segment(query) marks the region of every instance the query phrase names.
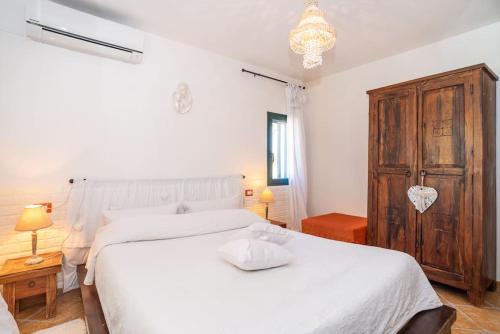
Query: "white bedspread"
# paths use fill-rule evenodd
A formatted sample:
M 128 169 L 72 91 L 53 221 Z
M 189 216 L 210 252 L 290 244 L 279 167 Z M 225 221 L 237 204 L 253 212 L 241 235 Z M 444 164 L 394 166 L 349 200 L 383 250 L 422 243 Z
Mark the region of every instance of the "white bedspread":
M 217 210 L 175 215 L 158 215 L 140 216 L 120 219 L 98 229 L 95 239 L 90 249 L 86 264 L 87 274 L 83 284 L 90 285 L 94 283 L 95 265 L 95 261 L 101 250 L 110 245 L 130 242 L 158 240 L 161 239 L 172 239 L 218 232 L 243 228 L 255 223 L 264 222 L 266 221 L 254 213 L 244 209 L 228 209 L 224 210 Z
M 351 333 L 395 333 L 414 315 L 420 311 L 435 308 L 442 305 L 419 266 L 412 257 L 400 252 L 327 240 L 293 232 L 295 237 L 284 246 L 296 256 L 295 261 L 284 267 L 254 272 L 242 271 L 220 259 L 215 251 L 234 235 L 235 230 L 174 239 L 115 244 L 102 248 L 96 259 L 96 273 L 95 280 L 110 333 L 238 334 Z
M 0 333 L 3 334 L 19 334 L 19 332 L 17 324 L 12 315 L 8 310 L 7 305 L 5 301 L 2 296 L 1 294 L 0 296 Z

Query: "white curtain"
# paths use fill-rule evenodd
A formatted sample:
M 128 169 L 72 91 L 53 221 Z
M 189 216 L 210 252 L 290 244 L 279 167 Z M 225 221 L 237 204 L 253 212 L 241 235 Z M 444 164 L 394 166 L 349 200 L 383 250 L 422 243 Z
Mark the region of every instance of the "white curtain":
M 287 84 L 286 89 L 287 137 L 289 169 L 289 198 L 291 222 L 291 229 L 301 231 L 301 220 L 307 217 L 307 177 L 306 154 L 304 123 L 304 107 L 306 102 L 306 98 L 304 90 L 298 86 L 293 84 Z

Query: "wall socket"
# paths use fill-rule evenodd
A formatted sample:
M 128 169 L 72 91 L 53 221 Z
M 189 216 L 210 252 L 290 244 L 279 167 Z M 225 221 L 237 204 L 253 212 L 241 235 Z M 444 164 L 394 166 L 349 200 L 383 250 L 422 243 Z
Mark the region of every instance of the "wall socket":
M 52 211 L 52 202 L 45 202 L 41 203 L 37 203 L 38 205 L 42 205 L 46 207 L 46 211 L 47 213 L 51 213 Z

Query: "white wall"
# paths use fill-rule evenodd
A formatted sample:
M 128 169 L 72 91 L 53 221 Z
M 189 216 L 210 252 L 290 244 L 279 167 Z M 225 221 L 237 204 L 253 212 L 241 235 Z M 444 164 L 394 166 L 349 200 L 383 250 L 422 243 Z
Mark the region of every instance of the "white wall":
M 12 230 L 23 205 L 41 201 L 54 201 L 57 206 L 63 204 L 68 190 L 67 181 L 69 177 L 83 177 L 104 179 L 168 178 L 204 176 L 244 173 L 251 188 L 264 179 L 266 170 L 266 111 L 285 112 L 284 85 L 241 73 L 243 67 L 282 77 L 281 75 L 190 46 L 167 40 L 151 34 L 146 34 L 144 62 L 138 66 L 89 55 L 35 42 L 24 36 L 24 0 L 5 0 L 0 5 L 0 265 L 6 257 L 17 256 L 30 250 L 29 233 L 17 233 Z M 194 98 L 193 112 L 183 115 L 175 113 L 172 107 L 172 94 L 180 81 L 188 82 Z M 58 249 L 65 232 L 60 223 L 55 227 L 41 231 L 40 248 L 45 249 Z M 275 210 L 278 219 L 286 219 L 286 196 L 282 194 Z M 65 205 L 55 211 L 54 220 L 64 220 Z M 251 207 L 259 206 L 251 200 Z
M 489 65 L 494 72 L 500 75 L 500 22 L 445 40 L 335 74 L 307 84 L 309 101 L 306 119 L 306 128 L 308 143 L 308 151 L 310 190 L 310 215 L 336 211 L 366 216 L 367 206 L 368 126 L 368 101 L 367 90 L 441 72 L 484 62 Z M 500 147 L 500 84 L 497 88 L 497 149 Z M 498 254 L 497 277 L 500 277 L 500 237 L 498 237 Z M 500 163 L 497 163 L 497 189 L 500 189 Z M 500 205 L 496 205 L 499 210 L 497 231 L 500 235 Z M 500 162 L 500 153 L 496 157 Z

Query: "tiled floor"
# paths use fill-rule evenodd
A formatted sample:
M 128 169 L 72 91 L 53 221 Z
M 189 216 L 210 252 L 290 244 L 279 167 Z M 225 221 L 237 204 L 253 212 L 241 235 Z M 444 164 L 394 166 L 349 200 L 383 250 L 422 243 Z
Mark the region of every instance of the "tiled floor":
M 452 334 L 487 334 L 500 333 L 500 288 L 495 292 L 487 292 L 485 303 L 481 308 L 473 306 L 469 303 L 465 292 L 438 284 L 432 284 L 440 297 L 443 303 L 449 305 L 457 310 L 457 320 L 452 328 Z
M 21 334 L 27 334 L 50 327 L 78 318 L 83 318 L 83 307 L 79 288 L 64 294 L 59 295 L 57 299 L 57 313 L 55 317 L 50 319 L 45 319 L 45 306 L 41 305 L 33 306 L 21 311 L 16 318 Z
M 453 307 L 457 310 L 457 320 L 452 329 L 452 334 L 491 334 L 496 333 L 500 334 L 500 288 L 495 292 L 488 292 L 486 296 L 485 304 L 480 308 L 474 306 L 469 303 L 464 292 L 438 284 L 433 284 L 436 291 L 444 303 Z M 44 319 L 45 310 L 44 305 L 30 307 L 19 313 L 17 321 L 20 329 L 21 334 L 28 334 L 38 330 L 50 327 L 78 318 L 83 318 L 83 308 L 79 289 L 58 296 L 57 303 L 57 316 L 51 319 Z

